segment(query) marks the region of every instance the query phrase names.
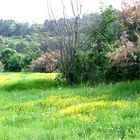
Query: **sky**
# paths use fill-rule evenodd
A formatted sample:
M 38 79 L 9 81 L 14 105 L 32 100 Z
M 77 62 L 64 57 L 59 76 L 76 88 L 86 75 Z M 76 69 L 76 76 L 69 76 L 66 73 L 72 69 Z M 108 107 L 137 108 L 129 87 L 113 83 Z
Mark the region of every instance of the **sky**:
M 38 23 L 42 23 L 49 17 L 48 15 L 47 0 L 0 0 L 0 19 L 11 19 L 20 22 Z M 80 0 L 82 4 L 82 14 L 86 14 L 99 11 L 100 5 L 99 3 L 101 0 Z M 62 17 L 62 9 L 61 0 L 50 0 L 55 16 L 58 18 Z M 123 0 L 102 0 L 106 5 L 108 5 L 112 4 L 114 8 L 120 9 L 122 1 Z M 69 16 L 70 18 L 72 14 L 70 6 L 69 0 L 63 0 L 66 6 L 68 18 Z M 75 1 L 77 0 L 72 0 Z

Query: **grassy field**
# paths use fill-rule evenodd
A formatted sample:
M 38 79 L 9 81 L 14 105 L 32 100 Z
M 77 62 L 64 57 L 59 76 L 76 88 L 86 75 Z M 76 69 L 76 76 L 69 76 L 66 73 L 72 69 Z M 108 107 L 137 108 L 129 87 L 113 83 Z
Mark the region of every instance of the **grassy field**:
M 95 87 L 85 86 L 81 85 L 77 86 L 70 86 L 64 85 L 60 86 L 53 80 L 57 74 L 21 73 L 1 73 L 0 76 L 0 140 L 104 140 L 127 139 L 125 140 L 134 139 L 140 139 L 140 81 L 136 81 L 130 82 L 105 85 L 99 85 Z

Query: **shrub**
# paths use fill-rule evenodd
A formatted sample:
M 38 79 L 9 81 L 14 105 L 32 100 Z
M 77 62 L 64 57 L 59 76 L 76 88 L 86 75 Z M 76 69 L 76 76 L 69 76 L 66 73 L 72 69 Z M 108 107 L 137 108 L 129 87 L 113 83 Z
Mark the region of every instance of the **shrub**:
M 138 79 L 139 77 L 139 58 L 138 53 L 139 55 L 138 49 L 130 42 L 128 42 L 127 45 L 125 45 L 119 48 L 114 52 L 109 54 L 109 58 L 111 65 L 110 70 L 108 72 L 108 80 L 111 81 L 118 81 L 131 80 Z
M 27 67 L 32 64 L 31 63 L 31 62 L 39 57 L 40 57 L 41 53 L 42 52 L 36 51 L 38 52 L 34 52 L 30 50 L 27 50 L 29 51 L 25 53 L 23 59 L 23 68 L 24 70 L 29 68 Z
M 136 47 L 134 47 L 134 45 L 130 42 L 128 42 L 126 46 L 124 45 L 116 50 L 115 52 L 111 53 L 109 53 L 109 58 L 112 64 L 115 65 L 127 65 L 129 63 L 136 63 L 137 59 L 137 53 L 138 51 Z
M 76 56 L 77 60 L 76 58 L 75 67 L 73 69 L 72 74 L 73 74 L 75 78 L 74 80 L 79 83 L 80 82 L 88 82 L 93 83 L 102 82 L 106 81 L 106 74 L 108 70 L 109 66 L 108 63 L 109 65 L 109 63 L 106 53 L 102 52 L 99 53 L 90 51 L 85 51 L 87 52 L 78 53 Z
M 18 54 L 14 54 L 13 57 L 12 55 L 8 61 L 8 69 L 9 71 L 18 72 L 22 70 L 22 56 Z
M 22 59 L 21 55 L 16 52 L 16 51 L 9 48 L 7 48 L 3 50 L 0 55 L 0 59 L 1 61 L 4 65 L 4 69 L 7 71 L 21 71 L 22 67 Z
M 56 56 L 59 56 L 59 54 L 55 52 L 50 52 L 52 53 L 46 53 L 42 55 L 42 56 L 37 59 L 32 61 L 30 67 L 29 65 L 29 69 L 32 71 L 41 72 L 52 72 L 56 71 L 58 64 L 57 66 L 58 62 L 58 57 L 56 60 Z
M 103 82 L 114 82 L 130 80 L 138 79 L 139 77 L 139 65 L 140 63 L 138 55 L 139 54 L 137 48 L 134 47 L 132 43 L 129 42 L 126 46 L 121 47 L 117 49 L 113 52 L 108 54 L 108 52 L 104 51 L 100 52 L 94 51 L 88 51 L 82 52 L 77 54 L 76 57 L 75 67 L 73 67 L 73 71 L 71 71 L 71 74 L 76 78 L 73 80 L 79 83 L 80 82 L 98 83 Z
M 6 71 L 7 69 L 8 71 L 8 62 L 9 58 L 15 54 L 17 52 L 15 51 L 10 48 L 7 48 L 3 50 L 0 55 L 0 58 L 1 62 L 6 66 L 4 67 Z

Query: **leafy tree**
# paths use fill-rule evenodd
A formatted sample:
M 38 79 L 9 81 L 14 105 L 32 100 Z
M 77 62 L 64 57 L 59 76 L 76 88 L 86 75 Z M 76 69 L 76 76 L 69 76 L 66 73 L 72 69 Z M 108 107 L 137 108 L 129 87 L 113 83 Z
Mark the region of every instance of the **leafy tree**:
M 31 63 L 32 61 L 37 59 L 37 58 L 41 56 L 41 52 L 39 51 L 33 52 L 35 51 L 30 50 L 26 51 L 26 52 L 23 56 L 23 67 L 24 69 L 28 68 L 28 67 Z
M 7 48 L 3 50 L 0 55 L 0 59 L 5 66 L 5 70 L 8 70 L 8 62 L 9 58 L 15 54 L 16 52 L 17 51 L 10 49 L 12 48 Z
M 90 30 L 90 39 L 89 37 L 91 44 L 91 46 L 93 46 L 95 51 L 101 52 L 102 51 L 107 50 L 107 52 L 109 48 L 106 47 L 110 46 L 106 44 L 111 44 L 118 39 L 119 34 L 118 27 L 117 23 L 116 22 L 117 16 L 115 10 L 111 7 L 113 6 L 109 6 L 106 10 L 101 13 L 99 20 L 96 24 L 91 25 Z

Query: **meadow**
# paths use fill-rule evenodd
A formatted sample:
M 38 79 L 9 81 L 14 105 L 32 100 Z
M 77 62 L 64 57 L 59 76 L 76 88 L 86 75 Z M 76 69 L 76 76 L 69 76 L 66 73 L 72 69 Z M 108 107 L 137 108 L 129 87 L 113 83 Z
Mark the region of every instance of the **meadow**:
M 53 73 L 52 74 L 34 73 L 1 73 L 0 76 L 0 140 L 106 140 L 104 139 L 110 140 L 127 139 L 125 140 L 136 139 L 140 139 L 140 81 L 126 82 L 119 83 L 113 84 L 104 84 L 95 86 L 81 85 L 77 85 L 69 86 L 65 83 L 59 84 L 54 80 L 57 74 Z

